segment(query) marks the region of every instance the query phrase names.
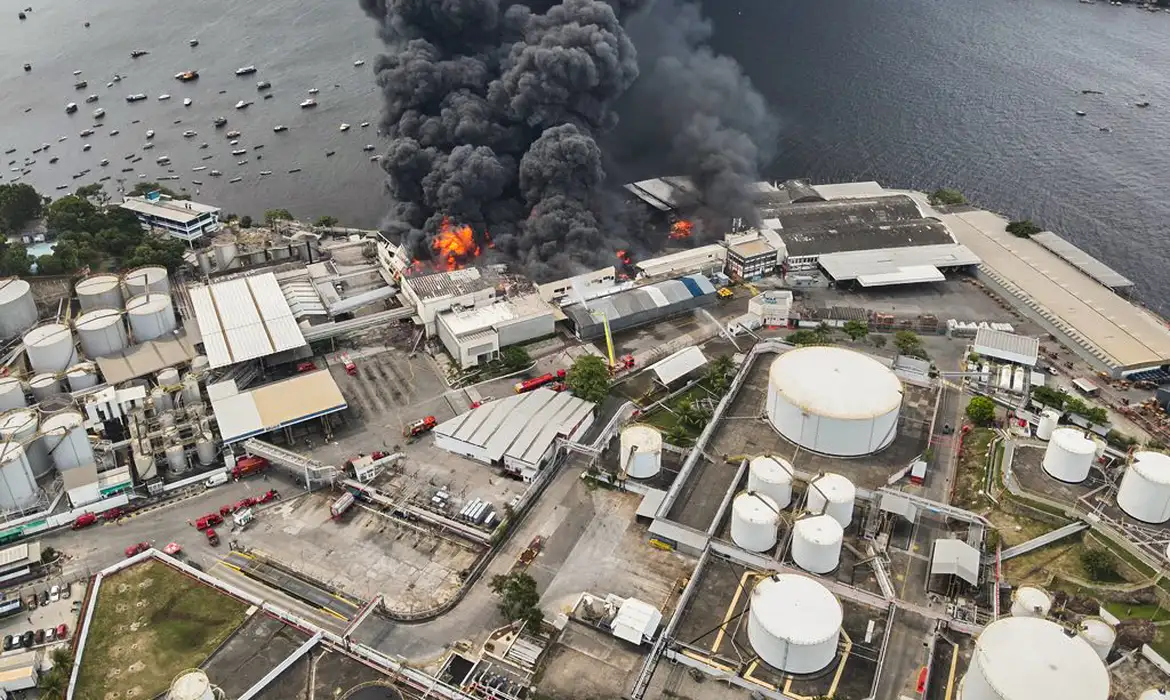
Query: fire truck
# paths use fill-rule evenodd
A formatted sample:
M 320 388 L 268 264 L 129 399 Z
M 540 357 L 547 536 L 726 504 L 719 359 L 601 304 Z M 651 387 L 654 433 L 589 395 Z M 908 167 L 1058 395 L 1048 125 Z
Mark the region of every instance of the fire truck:
M 436 427 L 437 421 L 434 416 L 426 416 L 426 417 L 413 422 L 405 427 L 403 435 L 408 438 L 416 438 Z
M 240 479 L 255 473 L 257 473 L 268 467 L 269 462 L 262 457 L 248 456 L 238 460 L 232 470 L 232 475 L 233 479 Z
M 514 385 L 514 390 L 516 394 L 520 394 L 525 393 L 555 382 L 563 382 L 566 375 L 565 369 L 561 369 L 554 373 L 548 373 L 538 377 L 519 382 Z

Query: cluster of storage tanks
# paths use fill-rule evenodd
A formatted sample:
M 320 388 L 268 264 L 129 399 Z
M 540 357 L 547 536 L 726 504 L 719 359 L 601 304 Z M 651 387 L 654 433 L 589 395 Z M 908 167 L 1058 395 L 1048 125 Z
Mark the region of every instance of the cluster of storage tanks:
M 217 448 L 211 422 L 202 399 L 199 375 L 206 367 L 206 357 L 196 357 L 189 374 L 182 377 L 175 368 L 164 369 L 155 378 L 157 383 L 148 393 L 145 410 L 149 420 L 144 422 L 130 421 L 131 457 L 135 472 L 142 481 L 157 478 L 159 466 L 154 455 L 161 453 L 164 457 L 164 469 L 174 477 L 183 476 L 193 468 L 187 445 L 194 443 L 194 459 L 203 467 L 212 465 L 217 460 Z
M 93 463 L 95 459 L 82 414 L 72 409 L 46 415 L 33 408 L 13 408 L 0 414 L 0 511 L 9 512 L 29 508 L 37 502 L 39 492 L 37 481 L 49 475 L 54 468 L 63 473 Z
M 894 440 L 903 396 L 902 383 L 888 366 L 865 354 L 838 347 L 805 347 L 788 351 L 778 356 L 771 365 L 765 409 L 769 422 L 784 438 L 805 449 L 829 456 L 852 457 L 872 454 L 886 447 Z

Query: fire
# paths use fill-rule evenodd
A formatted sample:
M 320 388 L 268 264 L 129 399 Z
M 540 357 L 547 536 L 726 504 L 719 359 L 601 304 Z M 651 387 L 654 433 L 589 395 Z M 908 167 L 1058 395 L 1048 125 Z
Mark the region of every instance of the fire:
M 632 263 L 632 261 L 627 251 L 618 249 L 616 252 L 616 256 L 623 264 L 628 265 Z
M 445 264 L 447 270 L 453 270 L 461 268 L 466 260 L 479 256 L 481 251 L 479 245 L 475 242 L 473 232 L 470 226 L 459 226 L 455 224 L 448 218 L 444 217 L 438 233 L 432 242 L 432 249 L 441 260 L 441 264 Z
M 685 220 L 679 220 L 672 225 L 669 237 L 676 240 L 687 238 L 691 236 L 693 231 L 693 223 Z

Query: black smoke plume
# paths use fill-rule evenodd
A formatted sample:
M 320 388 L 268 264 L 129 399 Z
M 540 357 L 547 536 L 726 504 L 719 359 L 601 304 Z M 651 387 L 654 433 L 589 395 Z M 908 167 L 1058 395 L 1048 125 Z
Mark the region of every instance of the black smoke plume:
M 607 167 L 622 167 L 622 159 L 603 151 L 600 143 L 622 143 L 650 131 L 666 166 L 695 178 L 709 207 L 733 214 L 745 213 L 746 188 L 765 152 L 754 139 L 773 135 L 761 125 L 763 103 L 734 63 L 713 55 L 704 44 L 710 32 L 693 4 L 672 0 L 360 0 L 364 10 L 377 20 L 388 51 L 374 63 L 385 104 L 381 127 L 391 140 L 382 162 L 393 204 L 385 228 L 421 260 L 431 258 L 430 243 L 445 216 L 471 227 L 481 239 L 490 234 L 495 253 L 517 263 L 538 281 L 611 263 L 615 250 L 631 246 L 657 251 L 663 240 L 646 240 L 606 174 Z

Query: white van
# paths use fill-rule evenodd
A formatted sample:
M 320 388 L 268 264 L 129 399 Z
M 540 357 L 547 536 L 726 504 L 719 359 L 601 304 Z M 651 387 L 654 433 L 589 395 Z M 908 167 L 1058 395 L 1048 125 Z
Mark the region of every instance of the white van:
M 224 470 L 213 475 L 205 481 L 206 488 L 211 488 L 228 483 L 230 477 Z

